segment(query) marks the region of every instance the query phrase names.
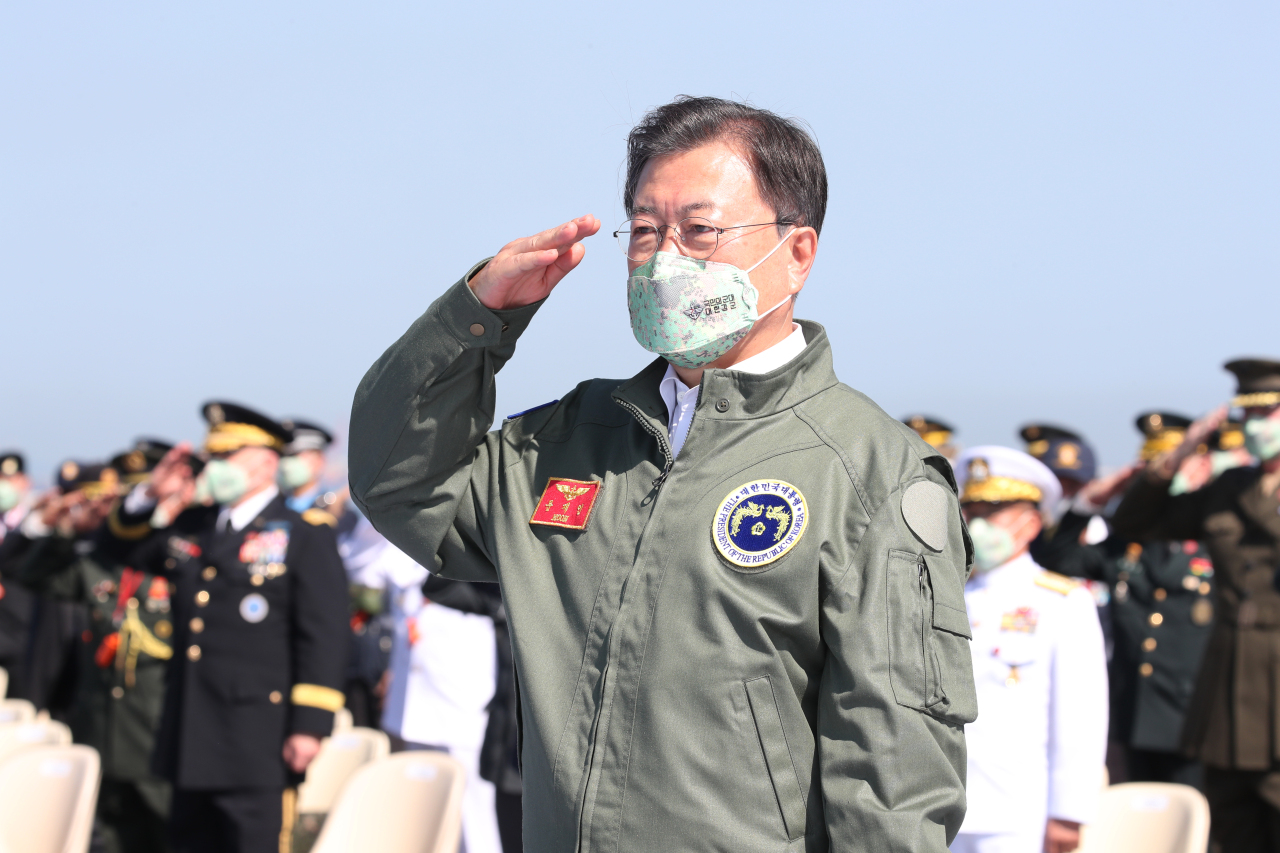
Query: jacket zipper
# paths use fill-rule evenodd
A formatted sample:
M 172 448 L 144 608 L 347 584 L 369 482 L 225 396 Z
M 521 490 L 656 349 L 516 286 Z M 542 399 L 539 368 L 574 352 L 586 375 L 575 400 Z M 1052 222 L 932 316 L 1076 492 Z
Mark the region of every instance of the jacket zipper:
M 610 667 L 608 660 L 612 643 L 612 629 L 606 641 L 606 663 L 600 679 L 600 699 L 594 714 L 591 732 L 591 748 L 587 759 L 579 810 L 579 824 L 576 850 L 582 851 L 588 840 L 589 829 L 587 811 L 594 771 L 599 738 L 599 729 L 607 698 Z M 674 456 L 670 449 L 669 440 L 660 430 L 651 426 L 637 407 L 629 402 L 615 398 L 616 402 L 633 416 L 642 427 L 656 439 L 663 453 L 665 464 L 662 472 L 653 482 L 654 489 L 660 490 L 674 463 Z
M 665 465 L 662 472 L 652 483 L 654 488 L 660 490 L 670 472 L 674 462 L 674 456 L 671 450 L 668 437 L 651 425 L 636 406 L 627 401 L 617 399 L 618 404 L 634 416 L 644 430 L 652 435 L 657 441 L 664 455 Z

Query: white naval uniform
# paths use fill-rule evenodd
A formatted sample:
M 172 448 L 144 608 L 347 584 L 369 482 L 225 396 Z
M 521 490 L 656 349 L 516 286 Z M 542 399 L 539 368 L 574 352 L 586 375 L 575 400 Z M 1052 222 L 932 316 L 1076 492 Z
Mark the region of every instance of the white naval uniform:
M 1103 639 L 1094 600 L 1082 585 L 1043 570 L 1026 553 L 995 569 L 973 575 L 964 593 L 973 635 L 971 647 L 979 710 L 977 721 L 965 727 L 968 752 L 967 813 L 952 850 L 977 853 L 1040 853 L 1047 817 L 1087 823 L 1094 818 L 1103 777 L 1108 721 L 1108 685 Z

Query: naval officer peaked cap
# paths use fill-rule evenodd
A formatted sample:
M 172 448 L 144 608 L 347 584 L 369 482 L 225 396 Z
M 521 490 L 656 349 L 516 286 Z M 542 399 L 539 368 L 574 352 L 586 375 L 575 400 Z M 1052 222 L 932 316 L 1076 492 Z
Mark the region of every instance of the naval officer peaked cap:
M 1043 512 L 1051 512 L 1061 498 L 1062 492 L 1058 479 L 1046 465 L 1025 452 L 1001 446 L 987 445 L 966 449 L 957 459 L 955 467 L 962 503 L 983 502 L 1001 503 L 1027 500 L 1036 503 Z

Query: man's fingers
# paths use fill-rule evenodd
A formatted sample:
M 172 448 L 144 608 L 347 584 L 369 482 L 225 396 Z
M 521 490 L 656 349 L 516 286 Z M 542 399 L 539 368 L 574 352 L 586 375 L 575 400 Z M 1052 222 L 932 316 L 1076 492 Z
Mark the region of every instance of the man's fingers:
M 592 215 L 586 215 L 549 229 L 531 237 L 516 247 L 518 252 L 530 252 L 548 249 L 561 249 L 577 241 L 593 235 L 599 231 L 600 221 Z

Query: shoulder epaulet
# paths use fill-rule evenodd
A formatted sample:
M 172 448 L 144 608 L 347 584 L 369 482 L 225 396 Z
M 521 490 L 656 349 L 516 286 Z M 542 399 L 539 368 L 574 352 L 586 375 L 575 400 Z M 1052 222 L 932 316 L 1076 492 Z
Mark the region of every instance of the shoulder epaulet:
M 301 513 L 303 520 L 314 526 L 327 525 L 331 527 L 336 527 L 338 522 L 336 517 L 327 511 L 317 508 L 310 508 Z
M 1036 585 L 1050 590 L 1065 596 L 1081 586 L 1077 580 L 1043 569 L 1038 575 L 1035 581 Z

